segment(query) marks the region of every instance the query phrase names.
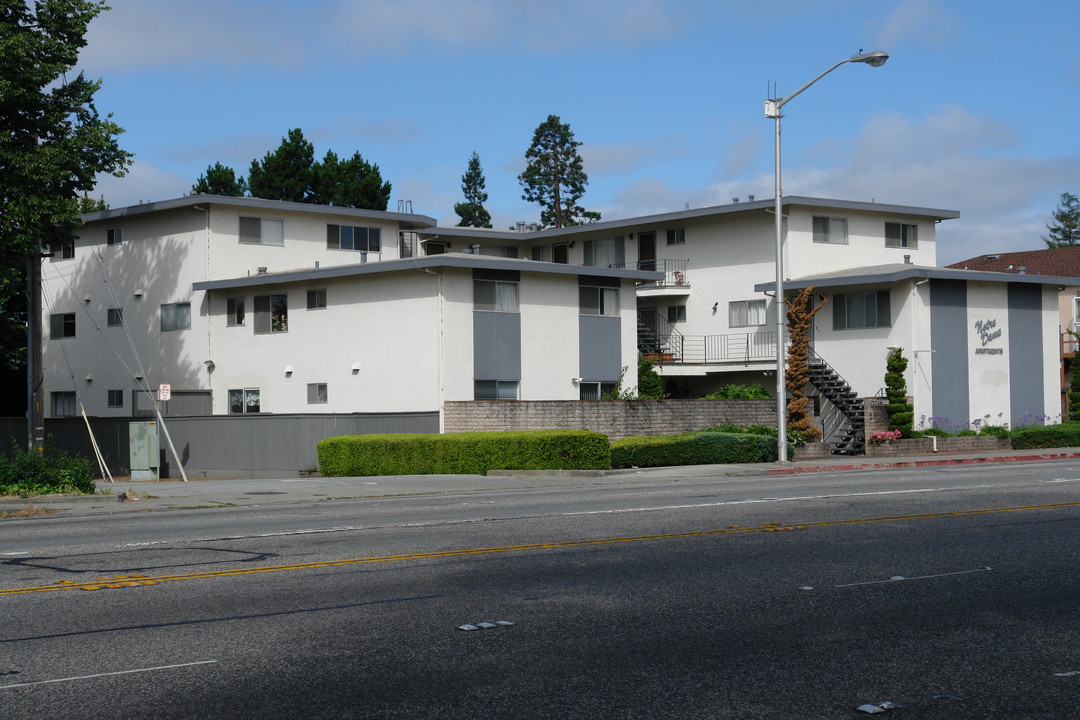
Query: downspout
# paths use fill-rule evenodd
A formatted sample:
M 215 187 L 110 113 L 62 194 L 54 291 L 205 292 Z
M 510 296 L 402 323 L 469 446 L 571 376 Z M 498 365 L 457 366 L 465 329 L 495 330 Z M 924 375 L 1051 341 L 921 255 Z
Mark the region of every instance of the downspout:
M 920 351 L 917 349 L 918 341 L 919 293 L 918 289 L 920 285 L 927 283 L 929 279 L 924 279 L 913 283 L 911 291 L 912 321 L 911 347 L 912 349 L 912 381 L 913 399 L 919 390 L 918 379 L 919 355 Z M 934 446 L 934 452 L 937 452 L 935 439 L 933 444 Z
M 211 391 L 212 405 L 213 403 L 213 389 L 210 374 L 213 367 L 212 358 L 212 324 L 209 320 L 209 292 L 204 291 L 207 304 L 206 360 L 204 364 L 208 374 L 207 385 Z M 205 279 L 212 280 L 211 248 L 211 236 L 210 215 L 208 206 L 193 205 L 192 207 L 206 214 L 206 266 Z

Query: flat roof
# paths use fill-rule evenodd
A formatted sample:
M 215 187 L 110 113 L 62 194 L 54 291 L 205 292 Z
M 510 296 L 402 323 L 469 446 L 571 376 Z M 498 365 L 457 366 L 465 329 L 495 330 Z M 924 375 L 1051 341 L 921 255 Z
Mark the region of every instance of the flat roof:
M 182 209 L 206 204 L 283 212 L 294 212 L 333 215 L 398 222 L 403 228 L 414 229 L 436 226 L 436 219 L 423 215 L 304 203 L 270 200 L 258 198 L 196 194 L 163 201 L 147 202 L 125 207 L 84 214 L 80 218 L 85 222 L 113 219 L 169 210 Z
M 1076 284 L 1076 278 L 930 267 L 896 263 L 884 265 L 854 268 L 828 273 L 784 280 L 785 289 L 799 290 L 809 287 L 828 287 L 858 285 L 878 285 L 914 279 L 931 279 L 1007 283 L 1017 283 L 1068 286 Z M 775 291 L 774 281 L 755 284 L 754 289 L 759 292 Z
M 535 261 L 527 259 L 505 258 L 459 253 L 448 253 L 421 257 L 326 267 L 299 269 L 217 280 L 193 282 L 193 290 L 215 290 L 241 288 L 352 277 L 402 271 L 447 268 L 485 269 L 545 273 L 559 275 L 585 275 L 645 281 L 661 281 L 664 277 L 664 272 L 627 269 L 604 268 Z
M 548 228 L 540 230 L 522 230 L 512 229 L 502 230 L 462 227 L 436 227 L 419 232 L 425 239 L 481 237 L 511 241 L 531 241 L 586 233 L 605 232 L 637 227 L 643 225 L 676 224 L 690 219 L 756 211 L 772 211 L 775 207 L 774 199 L 766 199 L 687 209 L 673 212 L 617 219 L 560 228 Z M 935 220 L 955 219 L 960 217 L 960 211 L 882 203 L 815 198 L 802 196 L 783 196 L 782 207 L 817 207 L 840 210 L 871 212 L 892 215 L 923 217 Z

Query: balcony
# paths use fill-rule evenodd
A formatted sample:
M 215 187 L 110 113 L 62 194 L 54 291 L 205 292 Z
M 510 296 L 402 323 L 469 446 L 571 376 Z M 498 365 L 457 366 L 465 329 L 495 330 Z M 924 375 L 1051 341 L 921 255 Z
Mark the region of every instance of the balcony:
M 643 281 L 636 284 L 640 295 L 654 296 L 659 295 L 687 295 L 690 291 L 690 284 L 687 272 L 688 260 L 675 260 L 653 259 L 627 263 L 613 264 L 608 267 L 620 269 L 631 269 L 664 272 L 664 279 L 657 281 Z
M 644 357 L 660 364 L 695 365 L 718 364 L 743 364 L 776 361 L 776 332 L 750 332 L 709 335 L 683 335 L 662 317 L 656 308 L 640 308 L 638 312 L 638 348 Z

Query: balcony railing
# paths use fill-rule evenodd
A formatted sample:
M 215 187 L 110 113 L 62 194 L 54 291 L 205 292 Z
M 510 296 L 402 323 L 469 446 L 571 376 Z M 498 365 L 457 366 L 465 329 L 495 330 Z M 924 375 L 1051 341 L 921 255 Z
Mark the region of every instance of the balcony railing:
M 659 281 L 642 281 L 637 284 L 638 288 L 690 286 L 687 271 L 688 260 L 658 259 L 651 260 L 640 260 L 635 262 L 614 264 L 608 266 L 612 268 L 659 271 L 664 273 L 664 278 Z
M 681 357 L 678 361 L 685 364 L 744 363 L 775 360 L 776 352 L 776 336 L 774 332 L 757 332 L 753 333 L 735 333 L 719 335 L 689 335 L 683 337 Z

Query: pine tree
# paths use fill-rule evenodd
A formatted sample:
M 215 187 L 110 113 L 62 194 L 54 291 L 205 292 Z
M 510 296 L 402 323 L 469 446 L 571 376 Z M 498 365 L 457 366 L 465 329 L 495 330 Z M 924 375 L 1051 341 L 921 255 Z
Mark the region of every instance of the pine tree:
M 391 193 L 391 183 L 383 181 L 378 166 L 370 164 L 357 152 L 348 160 L 340 160 L 334 151 L 328 151 L 322 161 L 313 165 L 310 193 L 306 201 L 317 204 L 386 211 Z
M 809 378 L 808 360 L 810 340 L 810 331 L 814 316 L 824 307 L 824 303 L 813 307 L 813 286 L 801 290 L 795 298 L 785 300 L 788 309 L 786 316 L 789 341 L 787 353 L 787 368 L 785 376 L 785 383 L 787 398 L 787 428 L 799 432 L 806 441 L 814 441 L 821 438 L 821 430 L 813 422 L 813 418 L 809 410 L 809 399 L 805 394 L 805 388 Z
M 206 194 L 231 197 L 237 197 L 245 195 L 247 188 L 246 182 L 242 176 L 238 177 L 233 169 L 216 161 L 213 165 L 209 166 L 205 174 L 200 176 L 192 187 L 192 192 L 198 194 Z
M 482 205 L 488 200 L 488 195 L 485 189 L 486 181 L 480 163 L 478 153 L 473 152 L 466 171 L 462 178 L 461 188 L 464 196 L 464 202 L 455 204 L 454 211 L 460 218 L 458 227 L 469 227 L 492 228 L 491 215 Z
M 908 360 L 904 357 L 902 348 L 894 348 L 886 358 L 886 372 L 884 377 L 887 401 L 886 410 L 888 417 L 888 430 L 899 430 L 905 436 L 910 434 L 913 426 L 914 408 L 907 400 L 907 391 L 904 373 L 908 366 Z
M 1054 223 L 1046 226 L 1050 234 L 1042 238 L 1048 248 L 1055 248 L 1068 247 L 1080 245 L 1080 201 L 1073 193 L 1065 192 L 1061 194 L 1058 207 L 1053 214 Z
M 562 123 L 557 115 L 550 115 L 535 130 L 532 143 L 526 152 L 526 170 L 517 177 L 524 190 L 522 197 L 527 201 L 536 202 L 541 206 L 541 226 L 557 228 L 598 221 L 601 217 L 599 212 L 585 210 L 577 204 L 584 193 L 589 179 L 583 169 L 583 161 L 577 149 L 582 143 L 576 141 L 569 125 Z
M 313 145 L 305 139 L 301 130 L 297 128 L 289 131 L 287 136 L 276 150 L 269 153 L 261 160 L 252 160 L 248 176 L 248 186 L 252 196 L 265 199 L 296 202 L 308 202 L 313 177 L 314 153 Z

